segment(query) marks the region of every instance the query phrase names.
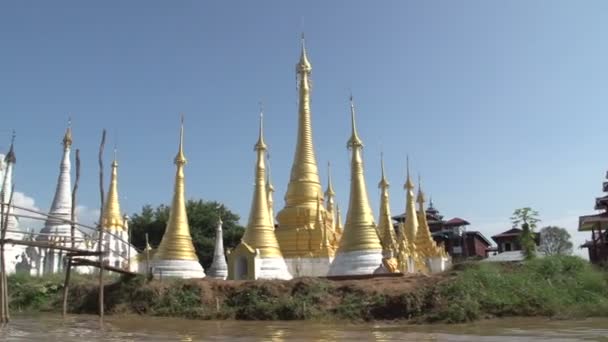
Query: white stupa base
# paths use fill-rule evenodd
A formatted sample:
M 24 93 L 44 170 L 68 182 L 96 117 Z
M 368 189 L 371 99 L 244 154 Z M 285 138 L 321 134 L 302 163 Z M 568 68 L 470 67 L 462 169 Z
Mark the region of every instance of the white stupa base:
M 285 259 L 281 258 L 256 258 L 256 279 L 274 279 L 289 280 L 293 278 L 289 271 L 285 262 Z
M 305 258 L 289 258 L 285 259 L 289 272 L 294 277 L 322 277 L 327 276 L 331 264 L 333 260 L 333 257 L 329 257 Z
M 374 249 L 372 250 L 366 250 L 338 253 L 332 263 L 329 270 L 328 275 L 331 276 L 358 275 L 374 274 L 374 273 L 382 263 L 382 249 Z
M 447 259 L 442 257 L 432 257 L 426 259 L 426 263 L 430 273 L 439 273 L 449 269 L 449 266 L 447 262 Z
M 228 274 L 228 270 L 226 265 L 221 266 L 216 269 L 213 266 L 207 270 L 207 278 L 217 279 L 221 280 L 225 280 L 227 278 Z
M 205 273 L 203 268 L 199 262 L 195 260 L 157 260 L 151 260 L 152 275 L 157 279 L 168 277 L 185 278 L 183 279 L 192 278 L 205 278 Z

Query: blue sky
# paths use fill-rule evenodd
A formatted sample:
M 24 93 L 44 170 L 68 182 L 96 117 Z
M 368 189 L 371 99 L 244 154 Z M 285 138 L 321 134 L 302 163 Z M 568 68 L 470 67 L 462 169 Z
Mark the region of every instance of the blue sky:
M 295 64 L 299 55 L 299 32 L 305 31 L 313 72 L 313 135 L 324 186 L 326 161 L 331 161 L 339 205 L 347 210 L 349 165 L 346 143 L 349 133 L 348 95 L 352 89 L 355 98 L 360 134 L 364 142 L 367 182 L 372 204 L 377 213 L 380 151 L 384 151 L 394 214 L 404 211 L 405 156 L 409 153 L 413 172 L 422 174 L 424 188 L 444 215 L 468 218 L 472 227 L 489 235 L 509 228 L 508 218 L 516 207 L 531 206 L 538 210 L 545 224 L 559 223 L 574 231 L 578 214 L 591 213 L 594 197 L 599 195 L 608 160 L 604 151 L 608 106 L 608 50 L 606 42 L 608 3 L 601 1 L 388 1 L 384 2 L 340 1 L 171 1 L 5 1 L 0 6 L 0 151 L 7 149 L 12 128 L 17 131 L 16 189 L 46 211 L 52 199 L 61 155 L 60 141 L 69 115 L 73 119 L 74 145 L 82 151 L 82 173 L 79 203 L 92 211 L 98 204 L 96 152 L 102 127 L 108 130 L 107 166 L 111 157 L 111 145 L 118 145 L 121 202 L 125 212 L 134 213 L 145 204 L 168 203 L 171 198 L 180 111 L 186 114 L 187 197 L 223 201 L 246 221 L 251 197 L 259 100 L 264 101 L 266 136 L 270 149 L 277 210 L 282 206 L 295 146 L 296 114 Z

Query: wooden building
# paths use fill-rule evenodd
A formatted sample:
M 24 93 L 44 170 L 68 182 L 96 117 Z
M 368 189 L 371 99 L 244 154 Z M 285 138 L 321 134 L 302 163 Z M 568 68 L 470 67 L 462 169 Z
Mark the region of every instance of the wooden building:
M 603 182 L 602 191 L 607 194 L 606 196 L 596 198 L 594 209 L 600 212 L 598 214 L 581 216 L 579 218 L 579 231 L 587 232 L 591 232 L 591 240 L 588 240 L 580 247 L 588 249 L 589 258 L 592 263 L 599 264 L 608 264 L 608 171 L 605 176 L 607 180 Z
M 448 254 L 455 260 L 459 260 L 467 258 L 486 258 L 488 255 L 488 250 L 491 250 L 491 243 L 480 231 L 467 231 L 467 227 L 471 224 L 463 219 L 456 217 L 446 221 L 434 206 L 432 200 L 426 212 L 427 221 L 433 238 L 436 242 L 444 245 Z M 405 213 L 392 218 L 398 222 L 404 222 L 406 217 Z

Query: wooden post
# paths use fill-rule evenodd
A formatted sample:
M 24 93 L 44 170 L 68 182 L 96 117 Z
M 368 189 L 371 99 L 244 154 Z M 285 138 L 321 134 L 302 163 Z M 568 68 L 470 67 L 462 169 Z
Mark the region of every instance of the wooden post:
M 80 164 L 79 149 L 76 149 L 75 153 L 76 171 L 76 178 L 74 186 L 72 192 L 72 196 L 71 201 L 72 199 L 71 216 L 71 248 L 75 248 L 75 219 L 76 197 L 76 193 L 77 193 L 80 175 Z
M 79 149 L 76 149 L 75 153 L 76 171 L 76 177 L 71 196 L 72 203 L 71 210 L 71 215 L 70 242 L 71 248 L 75 248 L 75 232 L 76 226 L 75 219 L 76 197 L 80 176 L 80 164 Z M 67 305 L 69 290 L 69 284 L 71 272 L 72 264 L 72 256 L 67 256 L 64 284 L 63 293 L 63 300 L 62 315 L 65 319 L 67 312 Z
M 3 202 L 6 183 L 6 173 L 5 175 L 2 190 L 0 193 L 0 202 L 2 202 L 0 209 L 0 217 L 2 217 L 1 223 L 2 223 L 0 235 L 0 308 L 0 323 L 8 323 L 10 318 L 8 303 L 8 289 L 5 259 L 5 243 L 6 233 L 8 226 L 8 213 L 12 205 L 14 190 L 14 183 L 11 189 L 11 192 L 8 203 L 5 205 Z
M 99 184 L 101 204 L 100 208 L 99 227 L 99 238 L 98 242 L 99 262 L 100 266 L 99 271 L 99 315 L 101 320 L 103 320 L 104 314 L 104 298 L 103 269 L 104 266 L 103 261 L 103 247 L 102 249 L 103 241 L 103 231 L 104 233 L 103 224 L 104 198 L 103 175 L 103 152 L 105 143 L 106 135 L 106 131 L 105 128 L 102 132 L 102 137 L 100 145 L 98 158 L 99 166 Z
M 149 240 L 148 233 L 145 233 L 146 247 L 145 245 L 146 259 L 146 275 L 148 279 L 150 276 L 150 262 L 149 247 L 148 249 L 149 244 Z
M 63 299 L 62 316 L 65 318 L 67 311 L 68 291 L 69 287 L 70 277 L 72 265 L 72 258 L 68 256 L 67 261 L 67 266 L 65 276 L 63 292 Z

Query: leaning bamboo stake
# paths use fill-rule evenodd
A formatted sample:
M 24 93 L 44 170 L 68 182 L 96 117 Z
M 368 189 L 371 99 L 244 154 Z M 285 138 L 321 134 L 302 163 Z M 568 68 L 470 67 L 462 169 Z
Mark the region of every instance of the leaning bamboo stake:
M 103 252 L 102 254 L 103 234 L 104 231 L 103 226 L 104 197 L 103 176 L 103 154 L 105 143 L 106 135 L 106 131 L 104 128 L 102 132 L 102 137 L 99 149 L 98 161 L 99 163 L 99 184 L 101 204 L 100 208 L 99 227 L 99 236 L 98 247 L 100 268 L 99 271 L 99 316 L 103 321 L 104 313 L 104 305 L 103 266 Z
M 76 163 L 76 178 L 72 193 L 71 221 L 71 229 L 70 233 L 71 241 L 71 248 L 75 248 L 75 233 L 76 225 L 75 221 L 76 195 L 78 188 L 79 181 L 80 175 L 80 164 L 79 149 L 76 149 L 75 157 Z M 67 313 L 67 306 L 69 290 L 69 286 L 72 264 L 72 258 L 67 256 L 66 268 L 63 291 L 63 297 L 62 314 L 64 318 Z
M 3 218 L 0 236 L 0 296 L 2 303 L 0 303 L 0 323 L 8 323 L 10 318 L 8 303 L 8 290 L 5 259 L 5 245 L 6 231 L 8 227 L 8 215 L 5 215 L 5 211 L 4 209 L 6 206 L 6 214 L 10 210 L 13 200 L 14 188 L 14 184 L 13 184 L 7 205 L 3 203 L 0 209 L 1 213 L 0 214 Z M 1 194 L 3 199 L 5 189 L 4 189 L 6 178 L 6 176 Z
M 75 220 L 76 196 L 78 188 L 80 176 L 80 164 L 79 149 L 76 149 L 75 153 L 76 173 L 76 177 L 72 192 L 72 196 L 71 219 L 71 247 L 75 249 L 75 231 L 76 227 Z

